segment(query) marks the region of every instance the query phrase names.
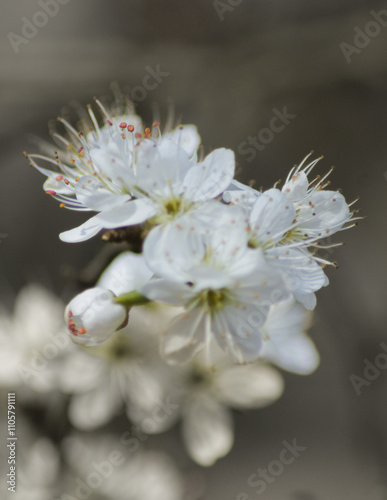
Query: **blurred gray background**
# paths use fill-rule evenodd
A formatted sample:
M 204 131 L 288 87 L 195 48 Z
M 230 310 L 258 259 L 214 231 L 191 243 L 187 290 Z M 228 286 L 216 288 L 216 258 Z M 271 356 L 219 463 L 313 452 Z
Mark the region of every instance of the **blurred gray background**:
M 387 2 L 340 0 L 235 0 L 214 1 L 155 0 L 69 0 L 27 43 L 11 44 L 9 33 L 22 34 L 23 17 L 31 20 L 40 7 L 36 0 L 1 0 L 0 35 L 0 191 L 0 300 L 10 306 L 17 291 L 30 280 L 39 281 L 66 298 L 71 286 L 63 277 L 65 269 L 81 270 L 102 245 L 98 238 L 76 246 L 59 242 L 58 233 L 81 222 L 83 215 L 60 209 L 42 190 L 43 177 L 29 167 L 21 152 L 36 152 L 36 147 L 28 142 L 28 132 L 48 139 L 47 120 L 55 118 L 66 103 L 75 99 L 86 105 L 95 96 L 106 95 L 113 80 L 129 90 L 141 85 L 150 68 L 163 71 L 162 81 L 138 103 L 138 112 L 151 122 L 154 102 L 164 118 L 171 100 L 183 123 L 196 123 L 207 152 L 218 146 L 236 150 L 240 180 L 268 188 L 313 149 L 316 155 L 325 155 L 317 170 L 323 174 L 335 165 L 331 180 L 333 189 L 341 188 L 348 201 L 360 196 L 357 206 L 369 218 L 353 230 L 336 235 L 335 241 L 345 241 L 346 245 L 335 250 L 328 258 L 339 261 L 340 269 L 327 271 L 332 285 L 319 292 L 312 335 L 321 353 L 321 367 L 309 378 L 287 374 L 285 397 L 267 409 L 242 413 L 236 415 L 236 444 L 230 455 L 208 470 L 202 470 L 207 486 L 204 500 L 255 500 L 258 496 L 246 478 L 278 457 L 283 440 L 293 440 L 308 449 L 266 489 L 260 498 L 284 500 L 387 500 L 387 369 L 357 396 L 349 377 L 353 374 L 363 376 L 365 358 L 373 361 L 382 350 L 380 343 L 386 340 L 387 237 L 386 224 L 387 192 L 387 27 L 377 25 L 371 11 L 382 12 L 387 26 Z M 242 144 L 268 126 L 275 111 L 285 108 L 293 117 L 251 160 Z M 177 459 L 183 454 L 176 431 L 149 441 L 160 447 L 168 443 Z M 355 44 L 356 29 L 369 31 L 368 41 L 359 34 Z

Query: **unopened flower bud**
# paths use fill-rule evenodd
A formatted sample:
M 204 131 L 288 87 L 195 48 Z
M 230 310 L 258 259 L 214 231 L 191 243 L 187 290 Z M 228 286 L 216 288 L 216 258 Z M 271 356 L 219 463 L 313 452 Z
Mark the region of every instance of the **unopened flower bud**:
M 122 305 L 114 302 L 115 295 L 109 290 L 102 288 L 91 288 L 78 295 L 72 299 L 66 308 L 65 313 L 65 320 L 73 341 L 78 344 L 92 346 L 97 345 L 105 341 L 115 332 L 125 326 L 127 318 L 127 309 Z

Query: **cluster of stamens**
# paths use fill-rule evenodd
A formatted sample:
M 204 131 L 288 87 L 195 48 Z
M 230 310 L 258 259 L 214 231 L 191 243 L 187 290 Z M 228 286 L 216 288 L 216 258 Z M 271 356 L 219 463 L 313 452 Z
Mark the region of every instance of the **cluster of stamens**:
M 82 335 L 86 333 L 86 328 L 83 327 L 77 328 L 77 326 L 73 318 L 74 318 L 73 314 L 70 310 L 69 312 L 68 315 L 68 329 L 70 330 L 71 334 L 75 336 Z

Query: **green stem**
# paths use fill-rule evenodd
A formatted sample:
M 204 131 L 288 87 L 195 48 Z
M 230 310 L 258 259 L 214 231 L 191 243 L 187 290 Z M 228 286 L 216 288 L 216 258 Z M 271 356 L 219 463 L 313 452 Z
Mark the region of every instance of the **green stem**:
M 136 291 L 132 291 L 132 292 L 127 293 L 119 296 L 114 299 L 114 302 L 124 305 L 124 306 L 129 308 L 133 306 L 143 305 L 148 303 L 152 301 L 140 293 Z

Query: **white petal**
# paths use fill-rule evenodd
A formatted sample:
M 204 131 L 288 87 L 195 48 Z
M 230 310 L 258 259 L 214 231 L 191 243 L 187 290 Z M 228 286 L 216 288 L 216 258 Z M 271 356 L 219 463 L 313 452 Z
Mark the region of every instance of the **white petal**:
M 267 338 L 263 344 L 262 356 L 267 358 L 286 370 L 301 374 L 307 374 L 312 372 L 319 365 L 319 355 L 313 343 L 304 332 L 310 327 L 312 314 L 292 299 L 282 302 L 272 307 L 268 318 L 263 328 L 263 332 Z
M 309 309 L 313 309 L 315 304 L 314 292 L 320 289 L 322 286 L 326 286 L 329 282 L 321 267 L 308 252 L 300 249 L 288 249 L 286 247 L 276 247 L 267 252 L 266 256 L 269 263 L 274 267 L 281 270 L 284 274 L 290 290 L 297 300 L 299 300 L 303 305 Z
M 272 361 L 280 367 L 294 373 L 307 375 L 313 372 L 319 366 L 319 354 L 312 340 L 306 335 L 302 333 L 277 336 L 273 335 L 268 342 L 264 342 L 262 356 L 267 358 Z
M 108 210 L 127 201 L 131 198 L 129 194 L 123 195 L 115 194 L 107 190 L 99 180 L 92 176 L 82 176 L 75 186 L 76 198 L 84 205 L 89 208 L 96 211 L 103 211 Z
M 75 228 L 61 233 L 59 236 L 62 241 L 71 243 L 74 242 L 80 242 L 88 240 L 94 236 L 103 229 L 103 228 L 96 218 L 98 216 L 94 216 L 81 225 Z
M 180 221 L 158 226 L 152 229 L 146 238 L 144 243 L 143 250 L 144 256 L 147 264 L 158 276 L 176 281 L 178 280 L 185 281 L 189 281 L 189 269 L 193 266 L 199 264 L 203 259 L 205 252 L 205 248 L 202 239 L 195 227 L 185 224 L 184 221 Z
M 295 202 L 302 201 L 306 196 L 309 184 L 307 177 L 305 173 L 301 171 L 294 175 L 292 177 L 289 182 L 284 185 L 282 191 L 290 201 Z
M 138 199 L 134 200 L 131 200 L 124 204 L 113 208 L 107 211 L 102 212 L 95 217 L 97 222 L 105 229 L 111 229 L 139 224 L 152 217 L 157 213 L 157 209 L 153 203 L 146 199 Z
M 105 379 L 101 378 L 99 386 L 94 389 L 82 394 L 73 395 L 69 408 L 69 418 L 74 426 L 81 430 L 90 430 L 95 429 L 107 423 L 118 411 L 122 404 L 122 402 L 117 385 L 117 381 L 112 379 L 107 372 Z
M 163 375 L 159 367 L 156 369 L 144 362 L 144 364 L 134 363 L 125 370 L 126 374 L 126 392 L 127 414 L 128 418 L 137 425 L 143 425 L 142 429 L 148 434 L 158 433 L 163 432 L 172 426 L 180 416 L 180 404 L 176 404 L 176 400 L 170 399 L 170 386 L 167 380 L 163 380 Z
M 156 144 L 150 141 L 143 141 L 140 145 L 137 152 L 136 173 L 136 181 L 138 186 L 147 193 L 152 193 L 158 196 L 167 197 L 171 197 L 171 195 L 180 195 L 181 188 L 180 187 L 186 173 L 190 167 L 190 161 L 188 156 L 184 149 L 180 147 L 170 139 L 162 139 Z
M 149 281 L 153 274 L 151 270 L 148 268 L 142 255 L 129 252 L 123 252 L 116 258 L 112 262 L 102 274 L 96 286 L 110 290 L 117 296 L 121 294 L 135 290 L 139 291 L 142 286 Z
M 82 393 L 93 389 L 99 384 L 99 380 L 103 380 L 105 378 L 107 369 L 107 364 L 105 360 L 79 349 L 74 346 L 74 350 L 60 365 L 60 372 L 61 390 L 65 393 L 69 394 L 81 392 Z
M 312 314 L 296 303 L 292 297 L 288 299 L 272 306 L 268 317 L 263 329 L 268 336 L 277 335 L 282 335 L 302 332 L 310 327 L 312 319 Z
M 308 293 L 302 292 L 297 289 L 293 290 L 293 295 L 296 300 L 301 303 L 303 307 L 309 311 L 311 311 L 315 309 L 317 303 L 317 299 L 315 293 L 311 292 Z
M 59 175 L 56 174 L 52 175 L 44 182 L 43 187 L 44 191 L 54 191 L 57 193 L 70 196 L 74 195 L 74 189 L 71 185 L 67 185 L 65 182 L 56 180 L 58 176 Z
M 163 302 L 170 305 L 179 306 L 183 306 L 194 296 L 190 287 L 184 283 L 170 281 L 162 279 L 157 280 L 155 279 L 142 286 L 139 291 L 147 297 L 152 300 Z
M 185 363 L 192 359 L 203 347 L 206 341 L 207 323 L 207 314 L 202 310 L 198 308 L 179 316 L 173 320 L 166 333 L 162 336 L 160 349 L 162 355 L 169 364 L 180 364 Z
M 299 226 L 310 236 L 316 235 L 324 237 L 341 229 L 344 223 L 350 219 L 350 211 L 344 197 L 340 193 L 333 191 L 322 191 L 314 191 L 307 199 L 308 203 L 305 208 L 302 208 L 300 214 L 297 218 L 299 221 Z
M 269 307 L 265 310 L 261 308 L 250 307 L 250 311 L 245 310 L 232 306 L 227 306 L 220 310 L 216 315 L 212 323 L 212 329 L 216 339 L 222 349 L 237 363 L 244 363 L 254 361 L 258 358 L 262 345 L 262 336 L 258 326 L 264 323 Z
M 278 242 L 289 229 L 291 227 L 296 215 L 296 213 L 293 205 L 281 191 L 277 189 L 270 189 L 259 196 L 253 206 L 250 216 L 250 222 L 253 232 L 252 236 L 257 238 L 259 242 L 263 244 L 269 241 Z
M 277 370 L 262 364 L 253 364 L 245 366 L 234 366 L 220 372 L 215 378 L 214 383 L 215 389 L 224 403 L 235 408 L 258 408 L 263 407 L 274 402 L 282 395 L 284 387 L 283 379 Z
M 223 194 L 222 198 L 225 203 L 232 204 L 242 204 L 248 208 L 249 207 L 251 208 L 257 199 L 257 195 L 253 192 L 246 190 L 226 190 Z
M 219 459 L 228 454 L 232 447 L 234 441 L 231 416 L 227 409 L 220 404 L 212 397 L 204 393 L 199 393 L 186 402 L 185 413 L 183 421 L 183 437 L 189 454 L 194 461 L 203 466 L 211 466 Z
M 220 195 L 229 185 L 234 175 L 235 163 L 234 153 L 230 150 L 222 148 L 214 151 L 207 156 L 204 161 L 191 168 L 188 172 L 184 180 L 183 188 L 185 191 L 185 196 L 192 201 L 204 201 L 212 199 Z
M 179 146 L 184 149 L 188 156 L 191 157 L 193 156 L 200 144 L 201 140 L 197 130 L 196 126 L 192 125 L 182 125 L 168 134 L 162 136 L 166 138 L 169 138 Z

